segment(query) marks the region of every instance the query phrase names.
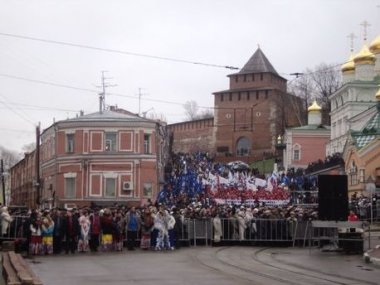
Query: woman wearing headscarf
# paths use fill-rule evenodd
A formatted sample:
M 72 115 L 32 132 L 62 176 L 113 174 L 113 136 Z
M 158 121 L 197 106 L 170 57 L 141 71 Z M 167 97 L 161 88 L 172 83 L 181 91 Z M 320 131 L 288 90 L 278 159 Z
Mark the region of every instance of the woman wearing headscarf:
M 151 244 L 151 234 L 153 227 L 154 223 L 154 219 L 152 214 L 149 208 L 145 208 L 141 220 L 141 235 L 140 248 L 143 249 L 149 249 Z
M 90 225 L 91 225 L 87 210 L 83 210 L 78 220 L 79 223 L 80 233 L 78 241 L 78 252 L 85 252 L 89 251 L 89 241 L 90 235 L 89 237 L 90 229 Z
M 48 211 L 45 211 L 43 214 L 41 228 L 42 239 L 43 253 L 48 255 L 53 254 L 53 240 L 54 222 L 50 215 Z

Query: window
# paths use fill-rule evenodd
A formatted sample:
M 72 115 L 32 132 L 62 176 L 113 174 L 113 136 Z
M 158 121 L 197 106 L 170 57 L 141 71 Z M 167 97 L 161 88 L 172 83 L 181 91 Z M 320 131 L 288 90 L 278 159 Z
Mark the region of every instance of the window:
M 247 101 L 251 100 L 250 99 L 250 94 L 248 90 L 247 95 Z
M 261 82 L 263 79 L 263 74 L 261 72 L 260 77 Z
M 360 169 L 359 171 L 360 175 L 359 179 L 360 183 L 364 183 L 365 181 L 364 182 L 365 178 L 365 169 Z
M 151 198 L 152 196 L 152 183 L 144 183 L 143 192 L 143 196 L 146 198 Z
M 243 81 L 246 82 L 247 80 L 247 75 L 245 73 L 244 76 Z
M 293 160 L 295 161 L 299 161 L 301 156 L 300 147 L 300 145 L 296 144 L 293 147 Z
M 238 101 L 242 100 L 241 99 L 241 94 L 242 93 L 238 92 Z
M 117 134 L 115 133 L 106 133 L 105 136 L 105 150 L 108 151 L 116 151 L 117 149 Z
M 65 178 L 65 188 L 64 192 L 65 198 L 75 198 L 75 179 L 74 177 L 67 177 L 69 178 Z
M 377 188 L 380 188 L 380 168 L 376 168 L 375 174 L 376 172 L 375 184 Z
M 116 191 L 116 179 L 114 178 L 105 178 L 105 189 L 104 196 L 107 197 L 115 197 Z
M 224 97 L 222 93 L 220 96 L 220 101 L 223 102 L 224 101 Z
M 299 149 L 295 149 L 294 152 L 294 158 L 292 159 L 297 160 L 301 159 L 300 158 L 300 154 L 299 151 L 300 153 Z
M 74 134 L 66 134 L 66 152 L 69 153 L 73 153 L 74 151 Z
M 351 185 L 356 185 L 358 184 L 358 180 L 357 173 L 354 173 L 350 175 L 350 181 Z
M 149 154 L 151 153 L 150 144 L 150 139 L 151 135 L 149 134 L 144 134 L 144 154 Z
M 232 93 L 229 93 L 229 101 L 232 101 Z
M 236 150 L 237 156 L 247 156 L 250 154 L 251 144 L 248 138 L 244 137 L 243 137 L 238 140 Z
M 255 74 L 252 74 L 252 81 L 255 81 Z
M 238 76 L 235 76 L 235 82 L 238 82 Z
M 268 92 L 269 94 L 268 90 L 265 90 L 265 99 L 268 99 Z

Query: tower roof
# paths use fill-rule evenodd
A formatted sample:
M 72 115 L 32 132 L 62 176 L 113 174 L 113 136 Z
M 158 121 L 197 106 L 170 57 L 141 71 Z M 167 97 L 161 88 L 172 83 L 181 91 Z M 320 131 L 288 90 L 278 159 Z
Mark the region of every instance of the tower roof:
M 372 53 L 370 51 L 367 45 L 365 43 L 364 45 L 359 53 L 353 58 L 355 65 L 358 64 L 374 64 L 375 60 L 375 55 Z
M 278 75 L 277 71 L 274 68 L 265 55 L 259 47 L 244 66 L 238 73 L 238 74 L 257 73 L 262 73 L 266 72 L 271 73 Z
M 309 113 L 311 111 L 316 111 L 320 112 L 322 108 L 319 106 L 316 100 L 314 100 L 313 104 L 309 107 L 308 108 Z
M 354 132 L 353 131 L 351 135 L 354 139 L 355 145 L 359 148 L 361 148 L 365 146 L 374 140 L 380 137 L 380 110 L 378 109 L 377 113 L 373 116 L 363 128 L 361 131 Z
M 375 54 L 376 54 L 380 53 L 380 35 L 376 37 L 372 42 L 370 46 L 370 51 Z

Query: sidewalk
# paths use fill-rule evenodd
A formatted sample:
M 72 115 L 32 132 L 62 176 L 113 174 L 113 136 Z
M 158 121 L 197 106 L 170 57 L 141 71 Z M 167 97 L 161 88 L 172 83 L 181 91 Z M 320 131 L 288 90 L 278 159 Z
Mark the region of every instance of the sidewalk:
M 364 253 L 364 258 L 365 262 L 374 264 L 375 265 L 379 267 L 380 267 L 380 245 L 377 245 L 376 248 L 370 250 Z
M 363 256 L 366 263 L 373 263 L 371 264 L 378 266 L 376 267 L 380 267 L 380 240 L 376 240 L 376 244 L 374 244 L 373 248 L 364 253 L 364 255 Z M 371 233 L 376 233 L 375 237 L 376 236 L 380 236 L 380 224 L 373 224 L 375 225 L 371 225 Z

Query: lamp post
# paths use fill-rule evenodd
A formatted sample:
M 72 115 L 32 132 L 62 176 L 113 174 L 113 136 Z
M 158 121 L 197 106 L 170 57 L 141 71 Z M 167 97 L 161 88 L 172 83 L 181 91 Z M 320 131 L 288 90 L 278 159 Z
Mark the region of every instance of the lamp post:
M 5 207 L 6 203 L 5 188 L 5 177 L 6 173 L 4 171 L 4 163 L 2 158 L 1 160 L 0 172 L 1 178 L 2 192 L 3 200 L 3 204 Z
M 367 180 L 366 179 L 366 184 L 365 189 L 368 194 L 370 198 L 370 209 L 371 213 L 370 214 L 370 220 L 372 225 L 373 221 L 373 195 L 374 195 L 376 190 L 376 186 L 372 177 L 373 176 L 369 176 Z

